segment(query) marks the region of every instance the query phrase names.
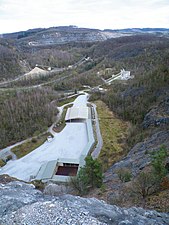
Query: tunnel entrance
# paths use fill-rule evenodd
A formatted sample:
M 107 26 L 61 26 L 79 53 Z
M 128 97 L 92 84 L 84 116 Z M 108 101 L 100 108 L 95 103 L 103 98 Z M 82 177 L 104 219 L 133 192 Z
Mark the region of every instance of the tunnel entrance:
M 55 175 L 70 176 L 76 176 L 77 174 L 78 169 L 79 165 L 79 164 L 64 163 L 63 162 L 63 166 L 58 166 L 58 168 Z

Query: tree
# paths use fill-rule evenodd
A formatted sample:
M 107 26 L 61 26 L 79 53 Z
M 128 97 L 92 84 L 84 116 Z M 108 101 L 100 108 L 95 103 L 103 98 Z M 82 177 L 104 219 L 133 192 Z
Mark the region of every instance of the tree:
M 165 167 L 165 163 L 167 156 L 167 150 L 165 146 L 161 146 L 161 148 L 156 152 L 152 154 L 152 164 L 151 162 L 153 169 L 153 173 L 161 180 L 167 173 L 167 169 Z
M 160 189 L 162 181 L 163 181 L 167 173 L 167 169 L 165 167 L 165 163 L 167 156 L 167 150 L 165 146 L 161 146 L 161 148 L 157 151 L 151 155 L 152 159 L 151 166 L 152 164 L 152 168 L 151 171 L 147 172 L 142 172 L 138 175 L 133 183 L 133 188 L 132 188 L 134 193 L 142 197 L 143 200 L 145 200 L 147 196 L 148 196 L 156 192 Z
M 91 188 L 95 188 L 95 187 L 99 188 L 102 186 L 103 180 L 102 169 L 101 165 L 97 159 L 94 160 L 91 156 L 87 156 L 85 160 L 86 163 L 85 166 L 81 168 L 77 176 L 72 178 L 71 177 L 70 183 L 78 192 L 81 195 L 83 195 L 87 193 Z
M 132 188 L 134 193 L 140 196 L 144 199 L 148 196 L 156 191 L 159 185 L 158 185 L 159 183 L 156 177 L 157 176 L 153 176 L 155 175 L 149 172 L 145 173 L 147 172 L 141 172 L 137 177 L 133 183 L 133 188 Z
M 94 160 L 91 156 L 87 156 L 85 160 L 86 162 L 85 168 L 85 172 L 87 177 L 87 181 L 88 185 L 90 185 L 92 188 L 97 187 L 101 187 L 103 180 L 102 170 L 101 165 L 96 158 L 96 160 Z
M 122 168 L 118 170 L 117 169 L 117 174 L 119 178 L 122 182 L 127 182 L 131 180 L 132 176 L 132 175 L 131 171 L 127 168 Z

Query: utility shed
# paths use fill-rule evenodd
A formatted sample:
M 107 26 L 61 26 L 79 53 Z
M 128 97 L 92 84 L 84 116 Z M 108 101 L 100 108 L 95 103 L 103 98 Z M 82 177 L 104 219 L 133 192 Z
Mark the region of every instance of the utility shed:
M 68 121 L 80 119 L 89 119 L 89 108 L 87 107 L 70 107 L 72 108 L 68 108 L 65 119 L 65 121 Z

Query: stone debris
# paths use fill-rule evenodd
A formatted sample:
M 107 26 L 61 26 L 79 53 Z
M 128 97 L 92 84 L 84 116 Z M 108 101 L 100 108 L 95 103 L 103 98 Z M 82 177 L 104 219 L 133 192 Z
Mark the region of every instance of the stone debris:
M 161 225 L 165 225 L 169 224 L 169 214 L 161 213 L 154 211 L 150 211 L 139 208 L 133 207 L 128 209 L 126 208 L 121 208 L 114 205 L 109 205 L 102 201 L 98 200 L 94 198 L 82 198 L 77 196 L 65 195 L 57 197 L 55 196 L 47 196 L 35 189 L 33 185 L 22 183 L 24 182 L 15 181 L 4 185 L 0 184 L 0 195 L 1 199 L 0 206 L 0 224 L 3 225 L 72 225 L 104 225 L 108 224 L 113 225 L 122 225 L 126 224 L 135 225 Z

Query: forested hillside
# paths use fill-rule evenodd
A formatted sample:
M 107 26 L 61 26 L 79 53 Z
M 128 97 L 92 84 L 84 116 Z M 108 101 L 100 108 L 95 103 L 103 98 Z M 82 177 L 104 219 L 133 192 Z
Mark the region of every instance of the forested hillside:
M 103 147 L 99 157 L 105 173 L 104 185 L 98 192 L 94 190 L 91 196 L 95 195 L 100 198 L 103 198 L 113 204 L 119 204 L 123 206 L 136 205 L 141 206 L 146 203 L 148 208 L 156 208 L 166 212 L 168 205 L 165 201 L 169 195 L 169 180 L 165 177 L 169 172 L 168 165 L 169 133 L 168 135 L 169 123 L 169 39 L 155 35 L 135 35 L 131 36 L 111 39 L 104 41 L 90 43 L 74 42 L 63 44 L 48 44 L 36 46 L 29 43 L 29 35 L 18 40 L 1 40 L 0 45 L 0 71 L 0 77 L 1 81 L 5 79 L 13 78 L 20 75 L 23 70 L 29 68 L 29 72 L 37 64 L 41 64 L 40 68 L 44 66 L 59 67 L 65 67 L 58 71 L 54 70 L 44 76 L 33 76 L 29 79 L 17 79 L 13 82 L 0 86 L 0 116 L 1 120 L 0 127 L 0 149 L 11 144 L 46 131 L 48 126 L 52 124 L 57 114 L 57 102 L 63 100 L 60 104 L 67 102 L 64 98 L 69 93 L 76 93 L 81 90 L 87 89 L 90 95 L 90 100 L 96 102 L 98 111 L 100 126 L 102 128 L 103 136 L 107 141 L 103 140 Z M 133 79 L 125 80 L 115 80 L 109 85 L 106 84 L 105 80 L 120 72 L 123 68 L 131 73 Z M 152 152 L 158 160 L 162 160 L 160 165 L 165 173 L 157 179 L 157 174 L 153 173 L 153 163 Z M 142 193 L 138 187 L 138 182 L 145 185 L 150 185 L 146 194 Z M 137 194 L 133 192 L 133 187 L 136 187 Z M 146 190 L 147 186 L 143 186 L 143 192 Z M 151 201 L 151 197 L 157 199 Z M 158 194 L 153 196 L 154 192 Z
M 40 133 L 46 131 L 48 126 L 50 126 L 56 117 L 58 111 L 55 104 L 49 104 L 54 98 L 56 101 L 57 97 L 49 91 L 45 89 L 46 90 L 35 90 L 20 92 L 19 91 L 15 92 L 11 92 L 8 94 L 3 91 L 1 92 L 0 105 L 0 116 L 1 120 L 0 127 L 0 135 L 1 139 L 0 144 L 0 148 L 6 147 L 8 145 L 27 138 Z
M 138 132 L 143 139 L 144 135 L 140 131 L 145 114 L 155 105 L 157 105 L 167 97 L 168 89 L 169 41 L 167 38 L 158 37 L 154 35 L 136 35 L 132 36 L 116 38 L 96 43 L 74 43 L 54 46 L 42 46 L 40 47 L 26 46 L 19 42 L 16 43 L 4 40 L 1 41 L 1 65 L 3 68 L 2 73 L 2 77 L 7 76 L 3 74 L 8 73 L 8 78 L 12 77 L 15 73 L 10 73 L 10 68 L 19 74 L 20 68 L 16 62 L 22 56 L 26 63 L 33 68 L 37 63 L 49 66 L 63 67 L 75 63 L 85 55 L 89 56 L 90 60 L 80 65 L 69 70 L 65 70 L 58 74 L 54 73 L 48 77 L 42 77 L 28 80 L 24 80 L 9 84 L 8 86 L 15 88 L 23 86 L 27 86 L 36 85 L 47 82 L 47 85 L 56 91 L 62 91 L 83 89 L 84 84 L 93 87 L 97 85 L 105 85 L 97 73 L 101 71 L 104 78 L 109 78 L 113 73 L 116 74 L 123 68 L 130 71 L 135 78 L 126 82 L 117 81 L 110 86 L 105 87 L 108 91 L 103 95 L 98 95 L 109 107 L 118 116 L 126 120 L 131 121 L 133 125 L 132 132 L 138 129 Z M 19 107 L 19 104 L 24 108 L 25 101 L 19 102 L 15 95 L 14 100 L 8 100 L 14 103 L 2 103 L 2 112 L 8 105 L 17 104 L 13 108 Z M 130 142 L 130 146 L 140 140 L 140 137 L 134 138 L 129 138 Z M 27 95 L 23 94 L 22 99 L 28 99 Z M 111 68 L 112 74 L 107 72 L 107 68 Z M 30 99 L 30 105 L 33 105 L 33 99 Z M 13 121 L 17 116 L 13 112 Z M 32 121 L 35 119 L 31 113 Z M 31 132 L 27 130 L 28 137 Z M 20 135 L 16 134 L 17 140 Z M 7 114 L 2 116 L 6 118 Z M 13 46 L 17 46 L 18 50 Z M 35 96 L 35 93 L 30 94 Z M 6 73 L 4 71 L 6 68 Z
M 105 67 L 111 66 L 116 68 L 116 69 L 120 68 L 124 68 L 129 70 L 135 75 L 140 75 L 144 76 L 144 74 L 148 72 L 152 72 L 152 71 L 156 66 L 161 65 L 168 63 L 169 59 L 169 38 L 160 38 L 153 35 L 136 35 L 138 36 L 123 37 L 115 39 L 111 39 L 97 45 L 93 49 L 92 53 L 91 53 L 93 57 L 102 57 L 105 61 Z
M 28 68 L 27 67 L 22 60 L 22 58 L 20 54 L 16 48 L 14 46 L 14 42 L 10 40 L 7 40 L 9 41 L 0 38 L 0 80 L 5 80 L 16 77 L 16 76 L 20 75 L 25 72 Z
M 165 101 L 169 96 L 169 40 L 164 38 L 160 38 L 150 35 L 146 36 L 142 36 L 125 37 L 109 40 L 96 46 L 93 52 L 94 55 L 104 55 L 104 59 L 105 67 L 113 67 L 115 72 L 119 68 L 124 68 L 131 71 L 134 76 L 134 79 L 127 81 L 116 81 L 108 88 L 108 92 L 101 96 L 102 100 L 106 102 L 110 109 L 123 119 L 129 121 L 134 125 L 128 140 L 130 148 L 131 146 L 144 139 L 144 133 L 142 124 L 145 116 L 153 106 L 158 106 L 159 103 Z
M 145 116 L 150 110 L 153 106 L 157 106 L 159 103 L 164 101 L 169 98 L 169 70 L 167 66 L 161 66 L 157 69 L 151 73 L 146 74 L 144 78 L 140 76 L 136 77 L 133 81 L 129 82 L 127 86 L 120 83 L 114 84 L 109 90 L 102 98 L 107 104 L 112 111 L 122 118 L 131 122 L 132 122 L 134 128 L 129 138 L 130 148 L 139 141 L 142 141 L 144 137 L 143 134 L 143 128 L 142 124 Z M 136 138 L 137 134 L 139 136 Z

